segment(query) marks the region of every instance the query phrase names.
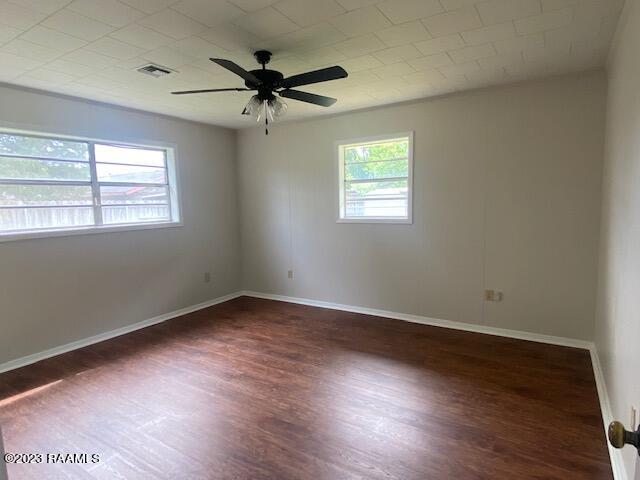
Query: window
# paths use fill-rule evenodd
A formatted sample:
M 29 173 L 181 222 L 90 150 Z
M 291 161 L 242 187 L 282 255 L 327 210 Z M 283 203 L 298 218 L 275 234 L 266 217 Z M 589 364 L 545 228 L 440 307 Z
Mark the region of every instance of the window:
M 121 228 L 175 224 L 179 222 L 173 150 L 169 148 L 147 147 L 4 132 L 0 132 L 0 239 L 51 234 L 72 230 L 81 232 Z
M 413 152 L 413 132 L 402 134 L 338 142 L 339 196 L 339 213 L 338 222 L 387 223 L 412 223 L 412 174 Z

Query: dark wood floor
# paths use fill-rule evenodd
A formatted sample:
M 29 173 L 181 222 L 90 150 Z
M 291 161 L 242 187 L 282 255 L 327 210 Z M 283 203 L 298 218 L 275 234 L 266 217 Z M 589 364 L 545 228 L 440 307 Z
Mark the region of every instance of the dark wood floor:
M 580 350 L 425 326 L 368 316 L 243 297 L 175 320 L 0 375 L 0 420 L 7 452 L 99 454 L 100 463 L 8 465 L 10 479 L 94 478 L 163 479 L 612 479 L 589 354 Z

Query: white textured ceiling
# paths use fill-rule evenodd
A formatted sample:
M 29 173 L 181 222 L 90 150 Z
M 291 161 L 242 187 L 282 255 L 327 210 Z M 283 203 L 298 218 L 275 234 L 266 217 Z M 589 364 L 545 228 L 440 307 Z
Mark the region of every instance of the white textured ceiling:
M 172 97 L 171 90 L 244 86 L 242 80 L 209 61 L 209 57 L 229 58 L 247 69 L 259 68 L 251 54 L 256 49 L 269 49 L 275 54 L 269 67 L 288 75 L 337 64 L 349 71 L 349 78 L 298 89 L 339 98 L 336 106 L 325 108 L 289 100 L 289 119 L 373 106 L 461 90 L 592 68 L 604 63 L 624 0 L 171 0 L 0 0 L 0 81 L 236 128 L 253 124 L 252 119 L 239 115 L 251 92 L 234 92 Z M 150 61 L 178 71 L 158 79 L 134 71 Z

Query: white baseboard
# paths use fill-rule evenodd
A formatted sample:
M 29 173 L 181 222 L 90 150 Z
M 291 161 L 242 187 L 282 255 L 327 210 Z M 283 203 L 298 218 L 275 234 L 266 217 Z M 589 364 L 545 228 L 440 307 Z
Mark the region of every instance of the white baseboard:
M 77 349 L 122 335 L 153 325 L 184 315 L 236 298 L 242 296 L 242 292 L 235 292 L 230 294 L 164 314 L 110 331 L 72 342 L 37 353 L 6 362 L 0 365 L 0 373 L 19 368 L 51 357 Z
M 593 344 L 590 351 L 594 374 L 598 393 L 601 412 L 605 430 L 605 436 L 607 435 L 606 431 L 610 422 L 614 420 L 605 380 L 596 347 Z M 628 476 L 625 469 L 622 454 L 620 450 L 615 448 L 607 441 L 610 459 L 615 480 L 628 480 Z
M 243 295 L 253 297 L 287 302 L 364 314 L 400 320 L 427 325 L 505 337 L 563 346 L 578 348 L 589 350 L 593 342 L 568 338 L 486 326 L 432 318 L 418 315 L 402 313 L 364 307 L 340 304 L 303 298 L 292 297 L 244 290 Z

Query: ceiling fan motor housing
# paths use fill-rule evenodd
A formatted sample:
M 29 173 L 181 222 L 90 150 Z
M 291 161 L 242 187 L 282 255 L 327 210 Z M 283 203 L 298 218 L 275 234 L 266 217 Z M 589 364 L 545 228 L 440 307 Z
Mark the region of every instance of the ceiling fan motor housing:
M 256 84 L 247 79 L 245 82 L 246 88 L 255 89 L 258 91 L 258 98 L 261 100 L 270 100 L 274 98 L 273 91 L 279 87 L 279 83 L 283 80 L 284 77 L 282 73 L 274 70 L 266 69 L 265 65 L 269 63 L 272 55 L 270 51 L 264 50 L 260 50 L 253 53 L 258 63 L 262 65 L 262 69 L 251 70 L 250 73 L 260 80 L 261 84 Z
M 257 77 L 261 81 L 261 85 L 256 85 L 249 81 L 245 81 L 245 85 L 249 88 L 254 89 L 267 89 L 272 90 L 278 87 L 277 86 L 284 78 L 282 73 L 274 70 L 264 69 L 259 69 L 255 70 L 251 70 L 250 73 Z

